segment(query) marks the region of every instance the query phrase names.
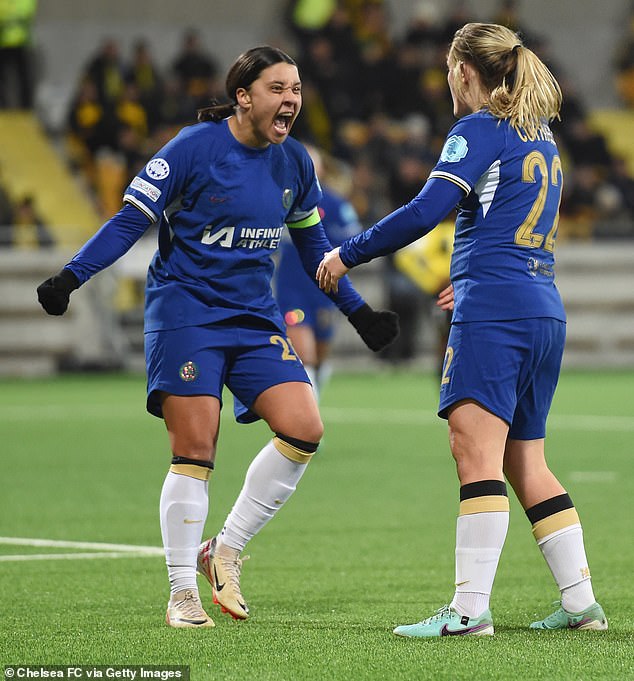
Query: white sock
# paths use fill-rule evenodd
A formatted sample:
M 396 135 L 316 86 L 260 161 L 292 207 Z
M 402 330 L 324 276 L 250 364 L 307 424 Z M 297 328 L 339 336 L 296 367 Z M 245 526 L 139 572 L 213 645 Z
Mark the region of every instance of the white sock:
M 170 590 L 172 594 L 185 589 L 191 589 L 197 592 L 196 569 L 198 548 L 200 544 L 208 511 L 208 481 L 173 472 L 170 470 L 167 474 L 162 489 L 160 500 L 160 524 L 170 584 Z
M 582 529 L 580 524 L 576 524 L 557 531 L 545 537 L 537 543 L 551 571 L 561 593 L 562 606 L 566 611 L 574 613 L 580 612 L 594 604 L 595 600 L 584 546 Z
M 456 548 L 455 552 L 456 590 L 450 606 L 461 614 L 470 617 L 478 617 L 489 607 L 490 597 L 499 560 L 509 525 L 509 513 L 504 511 L 464 514 L 458 517 L 456 528 Z
M 271 440 L 258 454 L 252 462 L 247 472 L 243 487 L 232 509 L 227 518 L 219 539 L 225 545 L 239 551 L 243 550 L 247 543 L 277 512 L 293 493 L 307 466 L 307 463 L 298 463 L 281 454 Z
M 319 392 L 321 393 L 330 380 L 333 372 L 332 363 L 328 361 L 324 361 L 326 362 L 322 362 L 317 371 L 317 383 Z

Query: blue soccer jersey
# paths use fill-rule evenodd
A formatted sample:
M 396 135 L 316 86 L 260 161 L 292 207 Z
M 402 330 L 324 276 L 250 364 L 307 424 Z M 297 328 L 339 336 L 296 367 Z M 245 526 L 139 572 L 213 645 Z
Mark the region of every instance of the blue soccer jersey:
M 461 118 L 450 131 L 438 161 L 421 193 L 408 204 L 381 221 L 367 232 L 344 243 L 340 251 L 343 262 L 350 266 L 402 247 L 428 232 L 458 203 L 451 276 L 455 295 L 454 322 L 497 320 L 544 317 L 566 320 L 563 305 L 554 282 L 554 250 L 562 185 L 562 166 L 551 131 L 545 123 L 541 126 L 537 140 L 529 141 L 505 120 L 499 120 L 485 110 Z
M 159 223 L 158 249 L 149 267 L 145 300 L 145 331 L 149 332 L 212 324 L 248 316 L 254 324 L 274 325 L 282 332 L 286 328 L 270 288 L 274 266 L 271 256 L 279 246 L 285 225 L 290 228 L 305 267 L 315 271 L 324 251 L 330 248 L 316 207 L 322 196 L 310 157 L 302 145 L 289 136 L 282 144 L 258 148 L 248 147 L 235 140 L 225 119 L 221 122 L 204 122 L 184 128 L 154 156 L 131 182 L 124 194 L 125 207 L 85 244 L 68 266 L 82 283 L 122 255 L 151 223 Z M 363 300 L 347 281 L 334 299 L 343 313 L 348 315 L 362 305 Z
M 307 307 L 333 308 L 334 304 L 315 284 L 307 274 L 301 262 L 297 250 L 291 241 L 285 239 L 281 244 L 280 257 L 275 275 L 275 283 L 276 297 L 282 312 L 298 308 L 303 310 Z M 355 210 L 349 201 L 325 187 L 319 206 L 319 212 L 326 235 L 333 247 L 339 246 L 343 241 L 360 232 L 362 228 Z

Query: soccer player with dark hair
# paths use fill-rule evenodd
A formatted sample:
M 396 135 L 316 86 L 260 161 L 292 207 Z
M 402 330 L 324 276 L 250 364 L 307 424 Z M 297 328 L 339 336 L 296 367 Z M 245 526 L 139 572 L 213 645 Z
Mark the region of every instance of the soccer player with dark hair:
M 306 270 L 313 278 L 323 253 L 331 248 L 322 227 L 317 206 L 322 196 L 308 152 L 289 135 L 302 103 L 300 76 L 294 60 L 279 49 L 263 45 L 241 54 L 229 70 L 226 80 L 227 104 L 214 103 L 198 112 L 199 123 L 184 128 L 147 163 L 125 190 L 123 208 L 100 229 L 59 273 L 38 287 L 38 300 L 50 315 L 64 314 L 72 291 L 122 256 L 152 224 L 158 224 L 158 249 L 148 270 L 145 300 L 145 344 L 148 384 L 147 411 L 165 420 L 173 458 L 160 495 L 160 520 L 171 591 L 165 620 L 173 627 L 211 627 L 213 623 L 201 604 L 196 579 L 197 569 L 212 584 L 214 600 L 236 619 L 247 619 L 249 611 L 240 589 L 241 553 L 248 541 L 275 515 L 294 491 L 322 437 L 323 425 L 307 375 L 286 334 L 285 323 L 271 292 L 272 261 L 286 224 Z M 238 421 L 265 420 L 274 435 L 252 461 L 241 491 L 218 536 L 201 543 L 208 510 L 208 482 L 214 466 L 224 385 L 234 394 Z M 393 312 L 372 310 L 347 281 L 332 298 L 372 350 L 379 351 L 398 334 L 398 319 Z

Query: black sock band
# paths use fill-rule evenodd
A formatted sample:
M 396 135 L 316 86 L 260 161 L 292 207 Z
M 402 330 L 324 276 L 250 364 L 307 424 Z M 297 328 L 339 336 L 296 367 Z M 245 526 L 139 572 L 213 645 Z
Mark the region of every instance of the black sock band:
M 205 461 L 179 456 L 173 456 L 171 461 L 172 465 L 179 465 L 183 464 L 188 465 L 194 465 L 214 470 L 214 463 L 209 461 Z
M 498 480 L 484 480 L 466 484 L 460 487 L 460 502 L 473 498 L 487 496 L 508 496 L 505 482 Z
M 526 515 L 533 526 L 534 525 L 545 518 L 567 509 L 574 508 L 574 505 L 569 495 L 565 493 L 546 500 L 535 505 L 525 511 Z
M 318 450 L 319 443 L 315 443 L 304 441 L 300 439 L 293 438 L 283 434 L 276 432 L 275 434 L 277 438 L 296 448 L 308 453 L 314 453 Z

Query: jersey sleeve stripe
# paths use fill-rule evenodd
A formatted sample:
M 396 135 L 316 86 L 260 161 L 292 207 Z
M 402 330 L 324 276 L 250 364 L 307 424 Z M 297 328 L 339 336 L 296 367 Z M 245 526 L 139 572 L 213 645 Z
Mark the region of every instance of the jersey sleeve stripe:
M 467 195 L 471 192 L 471 188 L 469 184 L 462 179 L 452 174 L 442 171 L 434 170 L 436 171 L 432 171 L 429 177 L 434 178 L 444 179 L 449 181 L 455 184 L 461 188 Z
M 156 222 L 158 220 L 158 216 L 151 211 L 140 201 L 134 196 L 129 194 L 125 194 L 123 198 L 123 202 L 132 205 L 139 210 L 150 219 L 152 223 Z
M 291 217 L 290 215 L 286 223 L 289 229 L 301 229 L 311 227 L 319 223 L 321 219 L 317 207 L 316 207 L 307 214 L 294 213 Z

